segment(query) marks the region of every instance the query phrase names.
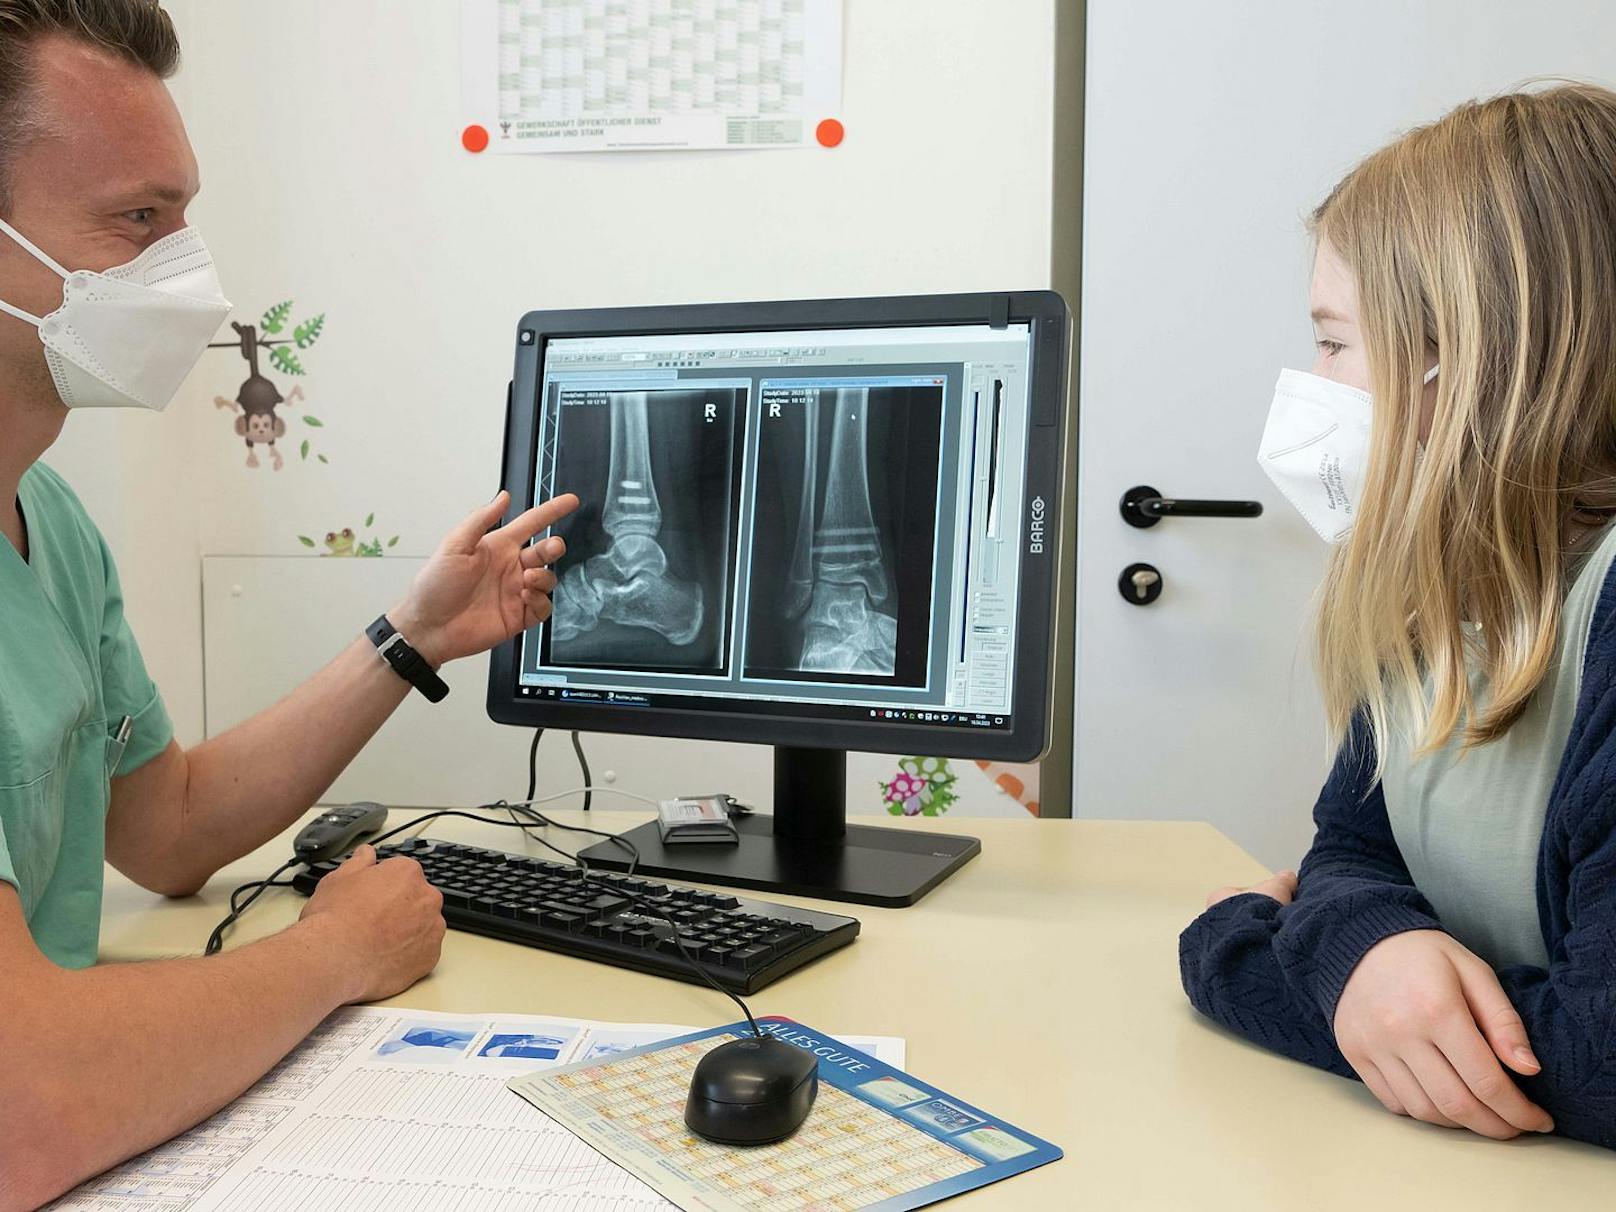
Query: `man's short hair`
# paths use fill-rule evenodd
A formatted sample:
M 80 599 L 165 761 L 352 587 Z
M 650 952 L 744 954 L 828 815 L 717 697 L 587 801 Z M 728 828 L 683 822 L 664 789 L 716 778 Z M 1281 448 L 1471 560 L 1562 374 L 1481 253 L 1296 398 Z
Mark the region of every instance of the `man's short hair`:
M 0 215 L 11 210 L 11 168 L 17 150 L 36 131 L 34 54 L 36 41 L 48 35 L 62 35 L 99 48 L 147 69 L 166 80 L 179 66 L 180 46 L 171 19 L 157 0 L 0 0 Z

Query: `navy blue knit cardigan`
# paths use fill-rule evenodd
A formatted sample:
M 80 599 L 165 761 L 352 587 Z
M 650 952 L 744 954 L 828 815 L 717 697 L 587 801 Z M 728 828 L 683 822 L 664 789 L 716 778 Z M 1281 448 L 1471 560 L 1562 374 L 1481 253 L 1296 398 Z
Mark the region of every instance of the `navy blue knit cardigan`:
M 1360 958 L 1378 941 L 1404 931 L 1442 927 L 1432 906 L 1414 885 L 1391 831 L 1382 790 L 1372 778 L 1374 752 L 1362 726 L 1338 758 L 1314 808 L 1315 839 L 1300 868 L 1295 901 L 1287 907 L 1260 893 L 1237 894 L 1204 911 L 1180 936 L 1182 984 L 1196 1010 L 1265 1048 L 1348 1078 L 1357 1076 L 1335 1044 L 1332 1025 L 1339 995 Z M 1614 569 L 1605 582 L 1591 625 L 1575 717 L 1548 804 L 1537 864 L 1536 897 L 1550 968 L 1514 965 L 1498 970 L 1498 978 L 1523 1021 L 1542 1069 L 1534 1076 L 1512 1074 L 1526 1095 L 1550 1113 L 1559 1134 L 1616 1149 L 1616 573 Z

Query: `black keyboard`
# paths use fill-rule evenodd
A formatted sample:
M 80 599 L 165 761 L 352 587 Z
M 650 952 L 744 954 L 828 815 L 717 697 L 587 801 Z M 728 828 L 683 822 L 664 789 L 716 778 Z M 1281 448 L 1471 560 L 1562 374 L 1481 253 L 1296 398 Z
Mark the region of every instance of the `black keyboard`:
M 429 881 L 442 892 L 444 920 L 453 928 L 689 982 L 704 983 L 679 950 L 662 915 L 672 919 L 689 954 L 721 986 L 743 995 L 753 993 L 818 957 L 853 941 L 861 928 L 857 919 L 599 871 L 582 881 L 578 867 L 457 843 L 418 838 L 377 847 L 379 858 L 403 855 L 419 861 Z M 339 863 L 332 859 L 305 868 L 294 875 L 293 888 L 307 896 Z

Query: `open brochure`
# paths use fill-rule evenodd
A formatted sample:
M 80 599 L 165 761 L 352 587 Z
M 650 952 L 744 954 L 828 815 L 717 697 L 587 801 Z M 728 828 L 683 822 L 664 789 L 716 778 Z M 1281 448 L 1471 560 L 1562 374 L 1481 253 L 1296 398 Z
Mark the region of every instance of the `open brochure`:
M 709 1143 L 693 1135 L 682 1122 L 686 1096 L 695 1066 L 712 1047 L 751 1035 L 745 1022 L 542 1070 L 511 1081 L 512 1088 L 688 1212 L 906 1212 L 1041 1166 L 1063 1156 L 1056 1146 L 902 1071 L 902 1064 L 849 1038 L 842 1040 L 785 1018 L 764 1018 L 760 1029 L 818 1058 L 818 1095 L 808 1119 L 791 1137 L 774 1144 L 740 1148 Z

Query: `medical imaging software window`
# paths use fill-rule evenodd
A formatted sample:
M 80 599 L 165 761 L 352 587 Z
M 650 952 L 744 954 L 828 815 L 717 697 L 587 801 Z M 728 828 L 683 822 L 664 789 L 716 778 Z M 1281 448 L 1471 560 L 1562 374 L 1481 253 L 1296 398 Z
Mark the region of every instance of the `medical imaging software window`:
M 536 496 L 578 493 L 583 507 L 553 530 L 567 542 L 550 622 L 523 637 L 520 693 L 588 702 L 1009 728 L 1028 429 L 1029 330 L 986 325 L 562 339 L 548 343 L 540 392 Z

